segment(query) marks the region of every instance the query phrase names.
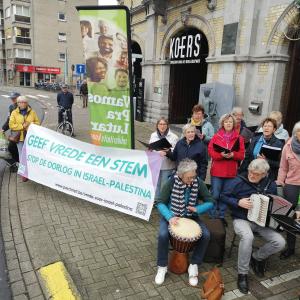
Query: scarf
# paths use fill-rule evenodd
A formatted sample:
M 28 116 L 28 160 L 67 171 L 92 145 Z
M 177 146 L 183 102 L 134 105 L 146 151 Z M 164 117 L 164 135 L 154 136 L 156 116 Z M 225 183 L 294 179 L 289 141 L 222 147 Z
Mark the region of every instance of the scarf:
M 194 179 L 191 185 L 191 189 L 188 201 L 188 204 L 186 205 L 185 200 L 184 193 L 185 195 L 185 189 L 189 187 L 188 185 L 184 184 L 177 174 L 174 177 L 175 181 L 173 187 L 171 195 L 171 210 L 174 216 L 179 217 L 183 217 L 185 214 L 185 210 L 186 206 L 192 206 L 194 208 L 197 202 L 198 188 L 198 182 L 197 178 Z M 191 217 L 192 216 L 192 212 L 188 211 L 186 211 L 186 215 L 187 217 Z
M 162 135 L 158 129 L 157 130 L 157 134 L 159 139 L 166 138 L 169 132 L 169 128 L 167 128 L 167 129 Z
M 292 138 L 291 145 L 292 150 L 297 156 L 299 160 L 300 158 L 300 143 L 296 137 L 294 135 Z
M 191 125 L 198 126 L 202 126 L 204 120 L 196 122 L 196 120 L 195 122 L 193 118 L 191 118 L 191 123 L 190 121 Z

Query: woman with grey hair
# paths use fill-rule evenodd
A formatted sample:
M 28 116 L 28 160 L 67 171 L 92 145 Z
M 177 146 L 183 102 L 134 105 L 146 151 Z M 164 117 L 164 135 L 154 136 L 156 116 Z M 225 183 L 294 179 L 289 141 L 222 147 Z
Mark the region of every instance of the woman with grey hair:
M 252 161 L 248 167 L 248 173 L 246 177 L 239 176 L 227 182 L 223 192 L 220 197 L 222 201 L 231 207 L 233 222 L 233 227 L 235 232 L 240 238 L 238 253 L 238 276 L 237 285 L 241 293 L 247 294 L 249 290 L 248 275 L 250 265 L 257 277 L 263 277 L 266 269 L 266 259 L 273 254 L 277 253 L 283 249 L 285 245 L 285 239 L 277 232 L 269 227 L 264 227 L 248 220 L 247 216 L 248 212 L 253 206 L 250 198 L 252 194 L 262 193 L 267 194 L 276 194 L 276 185 L 274 181 L 271 181 L 267 175 L 270 168 L 267 161 L 259 158 Z M 267 242 L 257 250 L 253 250 L 252 245 L 255 237 L 254 232 L 258 234 Z
M 220 218 L 227 227 L 227 223 L 225 220 L 226 205 L 220 200 L 220 196 L 227 181 L 235 177 L 236 177 L 239 164 L 244 158 L 245 153 L 244 140 L 239 134 L 235 128 L 236 122 L 235 117 L 231 114 L 224 114 L 220 119 L 220 129 L 213 137 L 210 142 L 208 148 L 208 152 L 212 160 L 211 171 L 210 169 L 212 194 L 216 201 L 216 205 L 212 211 L 211 209 L 211 217 L 216 218 Z
M 184 159 L 179 163 L 176 175 L 168 180 L 162 188 L 158 201 L 157 207 L 162 217 L 160 221 L 158 240 L 157 259 L 158 270 L 155 279 L 156 284 L 163 284 L 167 271 L 169 243 L 169 233 L 168 228 L 169 224 L 176 225 L 181 217 L 189 218 L 194 220 L 198 223 L 202 230 L 202 236 L 196 243 L 190 260 L 190 264 L 188 269 L 189 277 L 189 284 L 195 287 L 198 283 L 198 267 L 202 262 L 210 238 L 210 234 L 203 222 L 199 219 L 199 215 L 204 213 L 213 207 L 213 199 L 208 190 L 204 182 L 198 177 L 196 172 L 198 167 L 196 162 L 190 159 Z
M 203 141 L 199 139 L 199 138 L 196 134 L 196 127 L 191 124 L 186 124 L 183 128 L 183 133 L 184 137 L 179 140 L 176 145 L 173 151 L 168 151 L 166 155 L 172 160 L 175 161 L 177 166 L 179 165 L 180 161 L 186 158 L 189 158 L 193 160 L 197 163 L 197 175 L 203 180 L 205 180 L 207 169 L 208 162 L 207 157 L 207 150 L 205 145 Z
M 236 125 L 235 127 L 238 132 L 241 133 L 242 129 L 246 127 L 246 124 L 244 120 L 243 121 L 244 115 L 242 107 L 235 106 L 237 107 L 233 107 L 231 114 L 235 117 L 236 121 Z
M 293 207 L 297 207 L 300 190 L 300 127 L 300 121 L 294 125 L 292 136 L 285 145 L 283 149 L 280 164 L 277 180 L 277 185 L 283 186 L 283 191 L 285 199 L 292 203 Z M 294 234 L 287 233 L 287 249 L 282 252 L 280 256 L 281 259 L 285 259 L 289 257 L 295 253 L 295 248 L 296 238 Z

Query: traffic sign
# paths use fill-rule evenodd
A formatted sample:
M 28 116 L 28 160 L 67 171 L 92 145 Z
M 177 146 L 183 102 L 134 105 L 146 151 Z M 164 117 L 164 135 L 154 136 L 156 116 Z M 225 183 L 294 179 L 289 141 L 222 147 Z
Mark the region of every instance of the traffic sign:
M 79 74 L 85 74 L 86 70 L 86 68 L 85 64 L 76 64 L 76 73 Z

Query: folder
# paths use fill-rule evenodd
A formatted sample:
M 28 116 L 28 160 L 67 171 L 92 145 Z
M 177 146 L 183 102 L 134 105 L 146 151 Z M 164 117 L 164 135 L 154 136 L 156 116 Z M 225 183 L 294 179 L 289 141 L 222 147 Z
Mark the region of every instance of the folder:
M 240 148 L 239 138 L 238 138 L 233 145 L 231 149 L 226 148 L 221 146 L 214 143 L 213 142 L 213 147 L 215 151 L 219 153 L 223 152 L 227 153 L 226 154 L 234 151 L 238 151 Z
M 154 150 L 159 151 L 159 150 L 168 149 L 172 148 L 172 146 L 166 138 L 163 138 L 155 142 L 149 144 L 139 140 L 140 144 L 141 143 L 150 150 Z
M 260 152 L 260 154 L 263 154 L 266 158 L 271 160 L 278 161 L 280 160 L 280 155 L 282 151 L 282 148 L 270 146 L 268 145 L 262 145 Z

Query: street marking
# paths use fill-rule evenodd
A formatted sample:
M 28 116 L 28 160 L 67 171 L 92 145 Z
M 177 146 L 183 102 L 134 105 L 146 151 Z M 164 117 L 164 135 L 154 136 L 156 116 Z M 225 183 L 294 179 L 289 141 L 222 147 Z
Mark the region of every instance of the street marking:
M 268 279 L 260 282 L 262 285 L 269 289 L 274 286 L 300 277 L 300 269 L 287 273 L 274 277 Z M 231 300 L 239 298 L 243 296 L 245 296 L 245 294 L 243 294 L 237 289 L 234 290 L 226 292 L 222 298 L 222 300 Z M 249 291 L 248 294 L 251 294 Z
M 38 97 L 33 95 L 26 95 L 26 96 L 34 99 L 38 99 Z
M 46 290 L 47 299 L 60 300 L 77 300 L 82 299 L 78 291 L 66 269 L 63 263 L 60 261 L 55 263 L 54 263 L 47 266 L 43 267 L 38 271 L 41 277 Z
M 2 97 L 9 98 L 11 96 L 7 95 L 1 95 Z
M 43 98 L 51 98 L 49 96 L 41 95 L 36 95 Z
M 47 103 L 50 107 L 52 104 L 53 103 L 47 102 Z

